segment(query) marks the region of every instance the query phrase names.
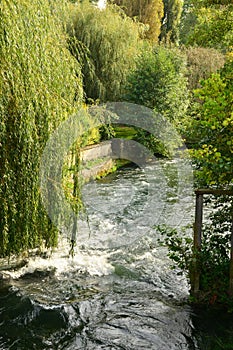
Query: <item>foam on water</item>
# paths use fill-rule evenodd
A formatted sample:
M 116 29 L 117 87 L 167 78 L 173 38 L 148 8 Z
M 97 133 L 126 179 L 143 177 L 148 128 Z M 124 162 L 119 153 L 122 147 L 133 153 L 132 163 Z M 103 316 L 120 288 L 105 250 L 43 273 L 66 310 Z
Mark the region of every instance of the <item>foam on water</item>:
M 70 254 L 70 235 L 63 237 L 51 255 L 46 252 L 42 256 L 30 257 L 26 266 L 7 272 L 12 279 L 7 282 L 0 296 L 0 316 L 4 321 L 0 329 L 0 349 L 16 348 L 20 350 L 31 349 L 81 349 L 85 350 L 102 349 L 152 349 L 156 350 L 197 349 L 193 336 L 192 315 L 189 308 L 184 304 L 187 299 L 189 286 L 184 276 L 177 276 L 176 271 L 171 270 L 166 249 L 158 244 L 159 233 L 154 228 L 155 223 L 167 223 L 168 219 L 174 224 L 190 217 L 189 202 L 187 198 L 188 191 L 178 191 L 178 180 L 173 168 L 168 166 L 164 174 L 155 163 L 145 177 L 140 169 L 130 170 L 125 169 L 111 176 L 109 180 L 99 181 L 83 186 L 89 225 L 84 221 L 79 223 L 73 259 Z M 153 187 L 148 191 L 147 179 Z
M 53 252 L 50 257 L 45 258 L 38 256 L 29 259 L 28 263 L 21 268 L 15 271 L 7 271 L 7 273 L 11 278 L 16 279 L 21 277 L 27 274 L 33 274 L 36 270 L 45 271 L 49 271 L 54 270 L 55 274 L 57 278 L 65 273 L 74 272 L 85 273 L 85 272 L 92 276 L 102 276 L 110 274 L 114 272 L 114 267 L 108 262 L 109 254 L 105 252 L 96 251 L 83 251 L 75 246 L 73 258 L 69 253 L 70 247 L 66 239 L 62 239 L 58 246 L 60 247 Z

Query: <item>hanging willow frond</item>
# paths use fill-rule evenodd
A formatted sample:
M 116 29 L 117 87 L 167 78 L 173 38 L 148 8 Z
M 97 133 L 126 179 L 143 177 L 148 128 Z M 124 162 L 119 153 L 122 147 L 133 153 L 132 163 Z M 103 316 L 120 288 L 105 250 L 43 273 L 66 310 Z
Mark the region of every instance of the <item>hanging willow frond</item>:
M 69 47 L 71 52 L 81 65 L 84 84 L 84 89 L 87 98 L 103 101 L 113 101 L 119 99 L 121 92 L 121 88 L 126 79 L 128 72 L 134 65 L 134 59 L 137 54 L 140 43 L 139 35 L 140 27 L 121 10 L 116 6 L 108 6 L 103 11 L 86 2 L 80 4 L 76 4 L 71 11 L 71 20 L 67 27 L 69 38 Z
M 72 56 L 67 48 L 67 40 L 64 25 L 69 7 L 67 0 L 57 0 L 56 5 L 47 0 L 34 0 L 12 1 L 2 0 L 0 6 L 0 214 L 0 257 L 36 247 L 45 241 L 46 245 L 53 246 L 57 239 L 57 231 L 52 225 L 42 205 L 38 185 L 38 179 L 41 154 L 51 132 L 65 119 L 74 112 L 82 100 L 82 83 L 79 64 Z

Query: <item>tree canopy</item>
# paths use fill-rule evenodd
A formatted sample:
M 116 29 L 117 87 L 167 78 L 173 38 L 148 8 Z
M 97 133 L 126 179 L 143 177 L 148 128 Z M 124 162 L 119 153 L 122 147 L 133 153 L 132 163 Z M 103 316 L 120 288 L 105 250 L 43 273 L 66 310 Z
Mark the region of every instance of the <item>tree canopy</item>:
M 178 45 L 179 41 L 180 22 L 183 8 L 183 0 L 163 0 L 164 2 L 164 15 L 162 21 L 162 26 L 160 38 L 162 41 L 174 43 L 174 44 Z
M 162 0 L 114 0 L 110 2 L 112 2 L 116 4 L 121 7 L 128 16 L 135 19 L 140 22 L 146 25 L 146 30 L 143 36 L 153 43 L 158 43 L 161 27 L 161 23 L 163 16 L 164 5 Z
M 72 15 L 68 30 L 70 38 L 69 43 L 70 50 L 82 67 L 82 71 L 85 95 L 87 99 L 106 101 L 106 100 L 113 101 L 118 99 L 120 95 L 122 86 L 124 83 L 129 70 L 134 66 L 134 59 L 137 53 L 138 47 L 140 42 L 139 37 L 140 27 L 115 6 L 109 6 L 104 10 L 101 11 L 88 3 L 87 1 L 82 4 L 77 5 L 72 8 Z
M 197 23 L 193 31 L 188 40 L 188 43 L 193 45 L 194 44 L 205 47 L 214 47 L 226 52 L 233 46 L 233 11 L 230 11 L 228 6 L 221 8 L 202 8 L 198 10 L 197 19 Z
M 129 75 L 128 81 L 125 90 L 125 98 L 130 101 L 136 103 L 141 104 L 153 109 L 162 114 L 177 125 L 182 122 L 182 120 L 185 115 L 188 103 L 187 80 L 185 76 L 185 61 L 183 55 L 176 50 L 173 50 L 160 46 L 152 48 L 148 46 L 143 49 L 136 62 L 136 67 Z
M 182 23 L 181 27 L 182 37 L 182 42 L 187 45 L 196 45 L 204 47 L 212 47 L 220 50 L 224 52 L 232 52 L 233 42 L 233 6 L 232 1 L 204 0 L 197 1 L 189 0 L 185 0 L 184 5 L 184 10 L 182 16 Z

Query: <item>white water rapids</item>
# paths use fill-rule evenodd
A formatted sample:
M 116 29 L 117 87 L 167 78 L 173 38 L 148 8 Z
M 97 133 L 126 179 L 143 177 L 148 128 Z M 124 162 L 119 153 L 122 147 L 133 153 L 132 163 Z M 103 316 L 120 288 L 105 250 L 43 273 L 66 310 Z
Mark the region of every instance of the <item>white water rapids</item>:
M 7 282 L 3 283 L 0 296 L 2 327 L 0 334 L 0 349 L 86 349 L 91 350 L 106 349 L 153 349 L 157 350 L 186 349 L 199 349 L 194 333 L 191 308 L 186 304 L 189 287 L 185 276 L 177 276 L 177 270 L 171 270 L 171 263 L 168 258 L 166 248 L 158 245 L 158 234 L 154 226 L 165 223 L 174 227 L 186 225 L 192 221 L 194 208 L 191 181 L 185 177 L 180 178 L 177 174 L 177 161 L 148 165 L 147 173 L 137 168 L 124 169 L 101 180 L 89 183 L 83 188 L 83 197 L 86 204 L 90 225 L 90 232 L 86 221 L 79 221 L 74 258 L 69 256 L 69 237 L 62 237 L 58 247 L 51 256 L 32 258 L 27 265 L 15 271 L 6 271 L 12 278 Z

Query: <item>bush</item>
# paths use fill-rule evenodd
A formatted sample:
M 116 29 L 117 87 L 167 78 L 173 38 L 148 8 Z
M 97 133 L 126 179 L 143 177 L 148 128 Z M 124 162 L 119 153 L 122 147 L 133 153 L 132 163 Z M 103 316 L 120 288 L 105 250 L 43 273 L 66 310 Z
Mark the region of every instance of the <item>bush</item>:
M 123 99 L 128 101 L 148 107 L 154 110 L 155 124 L 157 119 L 158 128 L 162 127 L 160 121 L 164 120 L 163 124 L 168 126 L 167 120 L 173 127 L 178 129 L 178 131 L 182 131 L 184 126 L 184 122 L 189 101 L 187 86 L 187 80 L 184 75 L 185 71 L 185 64 L 184 57 L 176 50 L 166 48 L 161 46 L 153 47 L 145 45 L 136 61 L 136 68 L 129 73 L 127 83 L 124 90 Z M 138 135 L 136 139 L 149 148 L 156 154 L 160 154 L 166 156 L 171 155 L 164 145 L 152 135 L 150 135 L 142 130 L 138 130 Z M 177 143 L 172 145 L 171 149 L 180 145 L 181 138 L 175 142 Z M 171 142 L 175 141 L 173 138 Z
M 179 125 L 185 117 L 188 104 L 187 80 L 184 75 L 185 73 L 185 60 L 181 53 L 177 50 L 170 49 L 160 46 L 157 47 L 145 46 L 137 58 L 135 69 L 130 72 L 128 78 L 123 97 L 128 101 L 143 105 L 152 109 L 161 114 L 174 124 Z
M 191 153 L 197 170 L 196 174 L 199 182 L 199 186 L 213 186 L 223 187 L 232 185 L 233 161 L 232 155 L 233 149 L 233 142 L 232 138 L 233 126 L 233 120 L 232 109 L 233 105 L 232 94 L 232 72 L 233 62 L 227 62 L 222 70 L 218 73 L 212 74 L 210 78 L 202 82 L 202 88 L 197 90 L 195 94 L 197 101 L 195 113 L 190 128 L 190 134 L 191 138 L 197 140 Z
M 218 302 L 232 308 L 232 300 L 229 295 L 230 250 L 232 215 L 232 198 L 223 196 L 219 197 L 211 196 L 205 200 L 209 213 L 206 217 L 206 221 L 203 225 L 202 232 L 202 242 L 201 249 L 196 256 L 198 260 L 198 265 L 200 273 L 200 287 L 199 294 L 194 301 L 204 302 L 208 304 Z M 168 247 L 168 255 L 174 263 L 173 267 L 179 268 L 181 272 L 185 272 L 191 284 L 192 283 L 193 265 L 194 254 L 192 240 L 188 235 L 175 229 L 167 227 L 158 227 L 159 230 L 163 237 L 160 241 Z
M 211 74 L 216 72 L 224 66 L 225 61 L 225 57 L 222 53 L 217 50 L 213 48 L 194 47 L 190 47 L 184 50 L 187 57 L 187 68 L 188 86 L 190 90 L 196 89 L 201 87 L 200 82 L 202 80 L 209 78 Z

